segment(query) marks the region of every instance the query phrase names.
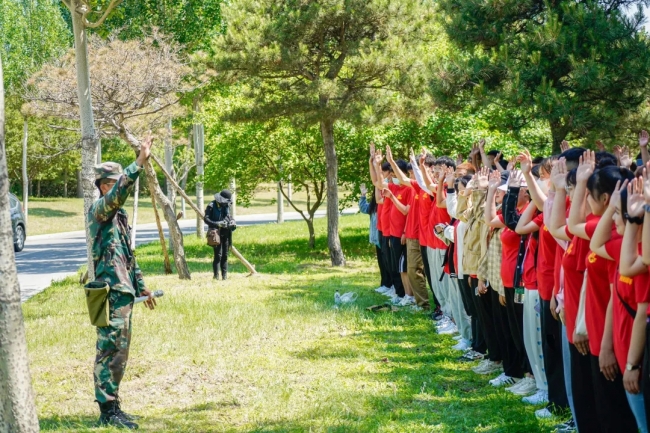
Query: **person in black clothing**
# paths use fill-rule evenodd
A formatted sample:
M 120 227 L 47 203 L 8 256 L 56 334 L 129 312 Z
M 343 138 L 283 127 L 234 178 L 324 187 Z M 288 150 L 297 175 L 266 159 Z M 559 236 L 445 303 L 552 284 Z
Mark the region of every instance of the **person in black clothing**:
M 219 245 L 214 247 L 213 271 L 214 279 L 219 279 L 219 269 L 221 269 L 222 280 L 227 280 L 228 264 L 228 253 L 232 243 L 232 233 L 236 228 L 236 223 L 230 214 L 230 207 L 232 203 L 232 193 L 228 190 L 223 190 L 214 196 L 216 198 L 206 207 L 204 221 L 210 229 L 218 229 L 221 242 Z

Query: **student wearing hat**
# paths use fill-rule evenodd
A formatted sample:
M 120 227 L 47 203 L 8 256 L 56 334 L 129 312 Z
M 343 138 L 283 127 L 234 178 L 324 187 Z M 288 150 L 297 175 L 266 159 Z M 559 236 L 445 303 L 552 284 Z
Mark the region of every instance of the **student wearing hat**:
M 228 264 L 228 254 L 232 241 L 232 233 L 236 228 L 236 223 L 230 214 L 230 207 L 232 204 L 232 192 L 224 188 L 221 192 L 214 195 L 214 200 L 206 207 L 204 220 L 210 229 L 218 229 L 221 242 L 219 245 L 213 247 L 214 251 L 213 266 L 213 278 L 217 280 L 220 278 L 219 271 L 221 269 L 221 276 L 223 280 L 227 280 Z

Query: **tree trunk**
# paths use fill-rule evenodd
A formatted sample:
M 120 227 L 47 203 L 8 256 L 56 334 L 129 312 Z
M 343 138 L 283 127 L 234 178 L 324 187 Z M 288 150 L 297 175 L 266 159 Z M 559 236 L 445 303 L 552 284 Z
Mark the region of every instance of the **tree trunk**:
M 79 170 L 76 170 L 76 180 L 77 178 L 76 187 L 76 197 L 79 198 L 84 198 L 83 185 L 81 173 L 81 170 L 77 169 Z
M 552 138 L 552 150 L 553 154 L 561 154 L 561 143 L 565 139 L 569 132 L 569 127 L 565 125 L 562 125 L 561 121 L 549 121 L 549 125 L 551 130 Z
M 165 165 L 166 170 L 173 176 L 175 177 L 173 162 L 173 154 L 174 154 L 172 138 L 172 119 L 170 118 L 167 124 L 167 135 L 164 143 Z M 176 211 L 176 196 L 175 191 L 172 185 L 166 179 L 166 190 L 167 196 L 172 205 L 173 210 Z
M 204 175 L 204 127 L 202 123 L 198 123 L 196 119 L 193 128 L 194 134 L 193 138 L 195 149 L 196 175 L 197 180 L 196 185 L 196 205 L 201 209 L 205 209 L 204 202 L 203 177 Z M 203 238 L 204 234 L 204 222 L 197 214 L 196 225 L 196 233 L 198 238 Z M 195 118 L 197 118 L 200 110 L 200 102 L 197 97 L 194 101 L 194 112 Z
M 232 193 L 232 200 L 231 211 L 230 213 L 233 219 L 236 219 L 237 199 L 236 184 L 236 180 L 233 176 L 230 180 L 230 189 Z
M 0 397 L 0 432 L 30 433 L 39 431 L 39 425 L 31 382 L 25 329 L 20 298 L 20 289 L 15 261 L 9 198 L 9 184 L 5 146 L 5 117 L 2 60 L 0 57 Z
M 327 119 L 321 121 L 321 131 L 324 147 L 326 159 L 327 187 L 327 212 L 328 234 L 328 244 L 332 266 L 345 266 L 345 260 L 340 242 L 338 225 L 339 221 L 338 180 L 338 163 L 334 140 L 334 121 Z
M 41 197 L 41 181 L 39 178 L 37 181 L 37 197 Z
M 314 227 L 313 216 L 310 216 L 310 218 L 305 220 L 308 226 L 309 234 L 309 247 L 312 249 L 316 248 L 315 247 L 315 231 Z
M 292 201 L 292 188 L 291 175 L 290 173 L 288 177 L 287 190 L 287 196 L 289 201 Z
M 25 219 L 28 224 L 29 206 L 29 179 L 27 169 L 27 156 L 28 148 L 27 150 L 28 138 L 28 123 L 27 118 L 24 118 L 24 126 L 22 148 L 22 175 L 23 195 L 22 193 L 24 213 Z
M 64 185 L 63 183 L 64 190 L 64 194 L 63 192 L 64 198 L 67 198 L 68 194 L 67 183 L 68 185 L 68 175 L 67 171 L 68 170 L 64 171 Z
M 91 97 L 91 87 L 87 45 L 87 35 L 83 17 L 77 10 L 79 0 L 72 0 L 71 13 L 73 28 L 75 52 L 78 97 L 80 112 L 81 134 L 82 180 L 84 195 L 84 214 L 87 215 L 90 208 L 99 195 L 97 189 L 94 185 L 94 166 L 101 157 L 98 152 L 100 141 L 95 128 Z M 90 235 L 88 220 L 84 217 L 86 234 L 88 275 L 90 281 L 94 281 L 94 268 L 92 256 L 92 246 L 93 240 Z
M 150 185 L 149 187 L 153 209 L 157 227 L 162 250 L 163 254 L 164 264 L 164 270 L 166 275 L 172 274 L 172 270 L 169 258 L 166 242 L 163 229 L 161 223 L 157 208 L 155 196 L 156 196 Z
M 277 184 L 277 223 L 281 225 L 284 221 L 284 201 L 282 191 L 283 186 L 281 181 L 280 180 Z
M 139 199 L 139 189 L 140 179 L 139 176 L 136 180 L 134 187 L 134 192 L 133 196 L 134 200 L 133 206 L 132 227 L 131 234 L 132 248 L 134 251 L 136 246 L 137 228 L 138 211 Z
M 144 165 L 147 181 L 151 194 L 160 205 L 165 219 L 167 223 L 170 237 L 171 246 L 173 250 L 176 268 L 180 279 L 192 279 L 186 262 L 183 241 L 183 235 L 174 211 L 169 200 L 162 190 L 158 182 L 155 170 L 149 159 Z M 120 136 L 133 148 L 136 154 L 139 153 L 140 145 L 139 141 L 129 132 L 122 126 L 120 126 Z

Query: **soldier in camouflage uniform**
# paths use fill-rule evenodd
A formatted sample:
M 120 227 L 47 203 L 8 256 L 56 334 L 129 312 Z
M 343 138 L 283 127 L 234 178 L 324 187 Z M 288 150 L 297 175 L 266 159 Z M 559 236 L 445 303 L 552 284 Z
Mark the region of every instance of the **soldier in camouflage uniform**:
M 93 241 L 93 256 L 96 280 L 107 283 L 110 287 L 109 296 L 110 318 L 109 326 L 97 328 L 96 356 L 94 370 L 95 396 L 100 408 L 100 424 L 132 429 L 137 429 L 138 425 L 133 422 L 137 417 L 127 414 L 120 409 L 119 386 L 123 376 L 128 358 L 132 326 L 131 319 L 135 296 L 151 296 L 144 304 L 153 311 L 155 305 L 155 301 L 145 286 L 142 274 L 137 264 L 131 246 L 131 238 L 127 214 L 122 207 L 129 196 L 129 188 L 134 184 L 150 154 L 152 140 L 149 133 L 141 145 L 141 150 L 137 160 L 122 171 L 122 167 L 117 163 L 107 162 L 95 167 L 96 186 L 100 189 L 100 198 L 92 205 L 87 216 L 90 229 L 90 237 Z

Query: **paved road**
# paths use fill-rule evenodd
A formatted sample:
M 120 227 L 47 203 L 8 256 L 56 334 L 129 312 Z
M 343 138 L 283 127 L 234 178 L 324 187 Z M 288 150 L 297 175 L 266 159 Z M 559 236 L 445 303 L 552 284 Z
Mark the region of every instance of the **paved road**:
M 54 281 L 62 280 L 68 276 L 76 274 L 80 266 L 86 264 L 86 247 L 85 236 L 83 231 L 31 236 L 27 238 L 24 250 L 16 255 L 17 266 L 21 288 L 21 298 L 23 302 L 45 289 Z M 137 225 L 137 244 L 145 243 L 158 240 L 158 235 L 155 223 L 153 224 Z M 271 214 L 265 214 L 238 216 L 237 221 L 239 226 L 276 222 L 276 213 Z M 195 232 L 195 219 L 178 221 L 184 233 L 189 234 Z M 285 215 L 285 220 L 301 220 L 300 214 L 288 211 Z M 321 217 L 325 216 L 325 211 L 318 211 L 315 217 Z M 166 223 L 162 223 L 167 234 L 167 228 Z

